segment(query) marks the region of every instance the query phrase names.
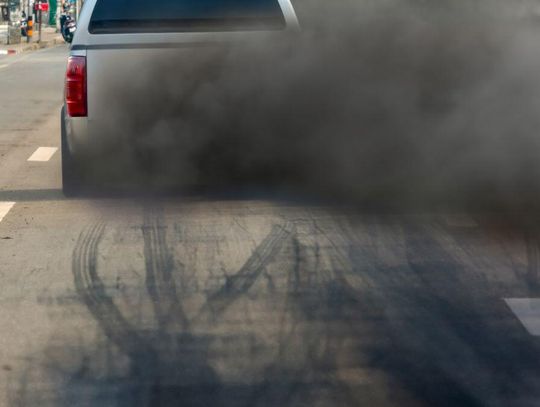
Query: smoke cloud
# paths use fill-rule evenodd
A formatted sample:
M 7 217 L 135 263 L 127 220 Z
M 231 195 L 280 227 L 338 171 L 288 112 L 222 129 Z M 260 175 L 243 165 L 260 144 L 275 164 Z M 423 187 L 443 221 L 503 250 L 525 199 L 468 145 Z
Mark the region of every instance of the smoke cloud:
M 132 177 L 151 185 L 264 186 L 357 204 L 364 203 L 416 206 L 435 202 L 514 205 L 535 204 L 540 196 L 540 30 L 539 5 L 536 1 L 490 1 L 352 0 L 333 2 L 299 0 L 294 3 L 302 28 L 301 32 L 278 35 L 254 34 L 237 42 L 186 50 L 164 50 L 147 54 L 151 62 L 131 67 L 130 73 L 116 73 L 106 85 L 110 103 L 99 143 L 115 158 L 105 172 L 128 168 Z

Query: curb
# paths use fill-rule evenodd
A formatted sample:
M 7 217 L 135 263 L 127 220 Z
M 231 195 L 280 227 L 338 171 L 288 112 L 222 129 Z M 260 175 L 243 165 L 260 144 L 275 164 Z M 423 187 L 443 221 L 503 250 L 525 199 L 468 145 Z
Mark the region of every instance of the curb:
M 52 47 L 58 45 L 66 43 L 60 35 L 51 40 L 43 41 L 40 43 L 34 42 L 36 43 L 31 43 L 23 45 L 18 49 L 0 49 L 0 55 L 13 55 L 29 51 L 33 51 L 46 48 Z

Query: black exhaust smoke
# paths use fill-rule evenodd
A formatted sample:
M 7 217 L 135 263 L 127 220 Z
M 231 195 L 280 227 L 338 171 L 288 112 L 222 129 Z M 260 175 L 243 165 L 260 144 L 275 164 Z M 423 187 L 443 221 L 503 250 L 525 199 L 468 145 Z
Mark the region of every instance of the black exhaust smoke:
M 340 2 L 294 1 L 303 31 L 285 35 L 248 35 L 239 42 L 198 47 L 189 54 L 173 52 L 140 71 L 136 86 L 116 80 L 108 85 L 111 103 L 109 132 L 120 133 L 123 147 L 108 146 L 117 164 L 151 185 L 266 186 L 337 199 L 347 203 L 412 206 L 435 203 L 519 205 L 536 204 L 540 193 L 540 20 L 535 16 L 537 4 L 531 1 L 345 1 Z

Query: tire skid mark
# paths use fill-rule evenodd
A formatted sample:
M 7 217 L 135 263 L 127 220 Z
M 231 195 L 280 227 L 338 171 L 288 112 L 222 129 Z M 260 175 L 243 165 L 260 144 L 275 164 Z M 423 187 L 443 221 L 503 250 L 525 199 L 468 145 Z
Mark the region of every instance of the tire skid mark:
M 356 273 L 354 259 L 351 259 L 353 248 L 353 244 L 350 236 L 339 222 L 334 222 L 338 225 L 339 231 L 340 244 L 337 243 L 322 226 L 320 226 L 316 219 L 312 217 L 311 221 L 315 230 L 328 242 L 334 253 L 336 255 L 334 259 L 338 264 L 338 267 L 332 267 L 333 280 L 336 284 L 334 288 L 347 297 L 348 301 L 356 301 L 358 296 L 357 290 L 351 284 L 347 279 L 346 270 L 351 270 L 355 276 L 360 273 Z M 362 277 L 362 282 L 364 286 L 372 286 L 372 283 L 368 281 L 366 277 Z M 370 256 L 363 252 L 365 261 L 371 261 Z M 348 249 L 344 249 L 341 247 L 347 243 Z
M 317 254 L 320 249 L 319 243 L 305 244 L 295 230 L 291 243 L 292 264 L 287 275 L 287 294 L 279 328 L 277 357 L 266 370 L 265 379 L 254 393 L 254 397 L 249 405 L 258 406 L 293 405 L 318 401 L 317 391 L 332 397 L 332 405 L 351 406 L 358 405 L 358 401 L 347 383 L 331 374 L 339 367 L 334 350 L 344 343 L 340 339 L 340 334 L 327 324 L 321 331 L 319 327 L 320 317 L 330 316 L 335 319 L 343 318 L 340 307 L 335 307 L 334 301 L 340 302 L 339 298 L 334 297 L 334 284 L 323 271 L 316 255 L 314 264 L 306 264 L 306 260 L 311 257 L 307 252 L 312 251 Z M 308 269 L 320 278 L 318 282 L 306 277 Z M 293 368 L 289 365 L 294 361 Z M 309 267 L 314 266 L 314 271 Z
M 130 342 L 136 343 L 133 353 L 138 354 L 146 345 L 144 340 L 138 336 L 111 299 L 106 293 L 104 284 L 97 273 L 97 250 L 103 235 L 105 223 L 99 222 L 81 232 L 73 253 L 72 268 L 77 292 L 108 337 L 116 344 L 124 344 L 123 338 L 136 338 Z M 171 322 L 170 318 L 178 317 L 185 331 L 189 331 L 189 322 L 178 299 L 176 287 L 172 274 L 175 267 L 172 256 L 168 250 L 160 210 L 157 214 L 150 211 L 145 214 L 145 222 L 142 230 L 145 247 L 146 283 L 161 329 Z M 274 225 L 270 233 L 255 250 L 237 273 L 229 277 L 223 287 L 209 297 L 201 312 L 194 318 L 194 322 L 207 319 L 222 313 L 235 301 L 249 290 L 268 264 L 273 261 L 287 239 L 293 233 L 294 225 L 289 222 L 283 225 Z
M 227 308 L 250 289 L 267 266 L 272 262 L 283 246 L 285 241 L 289 238 L 294 231 L 295 227 L 293 223 L 287 222 L 283 225 L 274 225 L 270 233 L 254 250 L 252 254 L 237 273 L 226 278 L 226 282 L 224 286 L 209 296 L 207 301 L 199 313 L 196 319 L 212 319 L 226 311 Z
M 237 273 L 227 278 L 225 285 L 208 296 L 206 303 L 191 324 L 208 322 L 222 314 L 236 301 L 250 290 L 282 250 L 286 249 L 291 260 L 286 263 L 286 293 L 280 311 L 277 356 L 266 368 L 264 380 L 253 389 L 250 406 L 294 405 L 307 401 L 317 401 L 318 394 L 330 394 L 339 406 L 361 405 L 354 387 L 348 381 L 326 374 L 338 370 L 341 364 L 337 356 L 344 350 L 343 338 L 356 339 L 365 334 L 365 328 L 355 325 L 357 315 L 379 312 L 384 318 L 377 321 L 374 336 L 388 339 L 369 351 L 367 364 L 382 369 L 406 390 L 428 405 L 448 405 L 451 395 L 459 405 L 479 405 L 485 400 L 499 406 L 498 398 L 475 388 L 489 389 L 491 381 L 508 393 L 533 392 L 511 362 L 518 359 L 517 348 L 533 355 L 536 347 L 522 339 L 502 340 L 478 310 L 477 300 L 489 300 L 484 291 L 461 283 L 463 264 L 449 250 L 431 225 L 414 226 L 405 221 L 399 223 L 403 241 L 389 240 L 374 222 L 364 233 L 346 221 L 320 225 L 312 218 L 317 235 L 313 242 L 302 238 L 300 223 L 288 220 L 282 225 L 274 225 Z M 169 247 L 162 208 L 146 208 L 142 228 L 146 274 L 146 288 L 151 299 L 159 326 L 158 334 L 145 336 L 126 320 L 111 298 L 97 272 L 98 251 L 106 225 L 98 221 L 80 234 L 73 252 L 72 267 L 76 290 L 107 337 L 133 361 L 133 371 L 142 371 L 141 388 L 149 387 L 154 395 L 148 405 L 158 405 L 185 392 L 183 375 L 173 376 L 172 387 L 159 376 L 165 372 L 172 375 L 183 362 L 192 368 L 193 362 L 186 363 L 184 354 L 172 347 L 165 352 L 154 342 L 161 332 L 169 340 L 168 327 L 179 322 L 188 335 L 190 324 L 184 312 L 175 280 L 181 291 L 183 270 L 179 270 Z M 392 246 L 399 244 L 405 246 L 403 264 L 386 266 L 377 249 L 377 243 Z M 538 237 L 532 232 L 527 238 L 530 276 L 537 277 L 540 258 Z M 466 373 L 473 366 L 481 366 L 480 375 L 464 384 L 461 376 L 455 373 L 458 365 Z M 317 238 L 329 242 L 323 246 L 332 254 L 330 271 L 319 260 L 321 246 Z M 532 374 L 538 370 L 538 362 L 531 360 L 524 365 Z M 199 366 L 205 366 L 207 355 L 201 351 L 195 358 Z M 181 345 L 198 342 L 199 338 L 184 335 Z M 338 330 L 331 322 L 345 322 Z M 421 366 L 417 363 L 419 356 L 427 359 Z M 436 387 L 442 385 L 449 389 L 446 393 Z M 498 351 L 498 361 L 493 358 L 493 349 Z M 306 279 L 308 270 L 315 276 Z M 219 386 L 217 378 L 212 386 Z M 169 389 L 177 385 L 179 390 Z
M 154 350 L 143 339 L 124 317 L 111 298 L 106 293 L 105 287 L 97 272 L 97 251 L 105 230 L 105 223 L 99 221 L 81 232 L 73 252 L 72 263 L 72 271 L 76 290 L 90 312 L 107 337 L 123 352 L 135 361 L 143 355 L 149 356 L 154 354 Z
M 286 323 L 289 316 L 292 316 L 298 313 L 295 304 L 295 298 L 299 295 L 301 282 L 299 273 L 300 267 L 300 261 L 298 243 L 296 235 L 293 239 L 295 248 L 295 257 L 293 266 L 287 275 L 287 295 L 285 299 L 285 306 L 281 316 L 281 320 L 279 330 L 279 357 L 284 357 L 288 348 L 287 344 L 291 343 L 299 323 L 298 319 L 294 319 L 292 320 L 290 329 L 287 329 Z
M 351 338 L 361 337 L 362 334 L 351 320 L 348 314 L 352 306 L 357 316 L 362 315 L 355 298 L 356 294 L 345 278 L 343 267 L 333 268 L 332 272 L 324 273 L 318 258 L 320 247 L 319 241 L 314 241 L 313 246 L 315 261 L 314 267 L 317 274 L 323 280 L 316 283 L 310 280 L 303 283 L 307 287 L 298 287 L 300 292 L 311 292 L 315 287 L 319 289 L 320 294 L 316 300 L 312 300 L 306 304 L 300 304 L 302 296 L 295 296 L 296 305 L 301 311 L 301 321 L 312 319 L 326 322 L 321 333 L 315 332 L 309 336 L 317 337 L 319 341 L 313 341 L 308 349 L 309 366 L 307 371 L 318 372 L 324 372 L 328 374 L 339 370 L 338 354 L 344 343 L 342 335 L 344 331 L 338 331 L 328 322 L 341 321 L 345 323 L 344 327 L 347 332 L 346 337 Z M 329 375 L 323 383 L 333 398 L 332 405 L 349 406 L 355 406 L 361 404 L 349 384 L 337 377 Z M 330 241 L 328 234 L 311 220 L 312 226 L 322 234 L 324 238 Z M 308 269 L 299 261 L 300 275 L 305 274 Z M 309 246 L 304 245 L 298 240 L 301 252 L 307 250 Z M 313 310 L 318 308 L 322 315 L 315 316 L 311 315 Z M 331 244 L 332 250 L 339 250 L 338 246 Z M 349 359 L 355 356 L 349 353 Z
M 146 272 L 146 285 L 160 329 L 166 330 L 169 325 L 177 321 L 185 332 L 189 326 L 189 322 L 178 296 L 175 280 L 173 274 L 175 270 L 174 258 L 168 246 L 166 238 L 166 232 L 167 228 L 164 224 L 163 208 L 145 208 L 142 232 L 144 244 L 144 253 Z
M 307 251 L 320 252 L 319 243 L 305 244 L 297 233 L 297 224 L 288 221 L 281 225 L 274 225 L 271 231 L 256 248 L 238 272 L 227 279 L 226 284 L 208 297 L 207 302 L 191 324 L 204 323 L 220 315 L 240 297 L 248 291 L 286 245 L 293 260 L 288 268 L 287 292 L 279 334 L 279 351 L 274 362 L 266 368 L 265 380 L 254 391 L 251 406 L 290 405 L 306 397 L 315 400 L 318 387 L 339 399 L 340 405 L 357 405 L 355 397 L 347 383 L 331 376 L 326 376 L 325 369 L 336 370 L 338 365 L 332 350 L 341 347 L 340 332 L 336 332 L 327 324 L 321 333 L 317 324 L 313 325 L 319 318 L 331 315 L 339 319 L 343 317 L 341 307 L 336 308 L 334 302 L 341 302 L 336 296 L 336 283 L 331 275 L 324 274 L 318 259 L 313 274 L 319 278 L 305 278 L 312 264 L 305 264 L 308 258 Z M 73 254 L 73 271 L 77 291 L 104 332 L 132 361 L 134 371 L 141 370 L 147 388 L 150 383 L 154 394 L 163 386 L 159 378 L 150 379 L 162 370 L 157 350 L 151 346 L 153 338 L 141 336 L 125 319 L 113 302 L 106 294 L 104 285 L 97 273 L 97 252 L 106 226 L 102 223 L 97 223 L 81 233 Z M 162 210 L 146 210 L 144 217 L 143 233 L 147 291 L 152 300 L 156 316 L 160 321 L 159 331 L 166 334 L 166 329 L 172 321 L 166 316 L 182 310 L 172 275 L 175 269 L 175 264 L 167 246 Z M 190 330 L 186 321 L 185 330 Z
M 297 336 L 302 335 L 304 349 L 313 347 L 313 342 L 318 340 L 317 336 L 307 336 L 302 333 L 302 307 L 297 303 L 301 288 L 300 267 L 301 267 L 300 244 L 295 233 L 292 237 L 292 246 L 294 258 L 292 266 L 287 274 L 287 293 L 279 327 L 278 346 L 277 355 L 271 365 L 266 368 L 265 379 L 257 388 L 249 405 L 258 406 L 294 405 L 293 400 L 302 390 L 302 384 L 307 379 L 310 363 L 309 358 L 303 358 L 302 363 L 296 363 L 294 369 L 286 368 L 290 358 L 295 356 L 295 351 L 298 345 L 295 341 Z M 307 353 L 311 353 L 308 349 Z

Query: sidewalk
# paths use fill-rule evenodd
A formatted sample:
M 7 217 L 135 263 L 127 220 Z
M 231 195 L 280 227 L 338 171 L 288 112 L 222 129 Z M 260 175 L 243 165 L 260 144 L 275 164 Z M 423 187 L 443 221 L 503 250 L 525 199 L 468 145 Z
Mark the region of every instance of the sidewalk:
M 37 28 L 34 31 L 34 35 L 29 43 L 26 42 L 26 38 L 22 38 L 22 42 L 19 44 L 9 44 L 11 45 L 0 44 L 0 55 L 21 53 L 22 52 L 35 50 L 65 43 L 60 33 L 57 33 L 55 27 L 42 27 L 42 38 L 40 43 L 38 43 L 39 34 Z

